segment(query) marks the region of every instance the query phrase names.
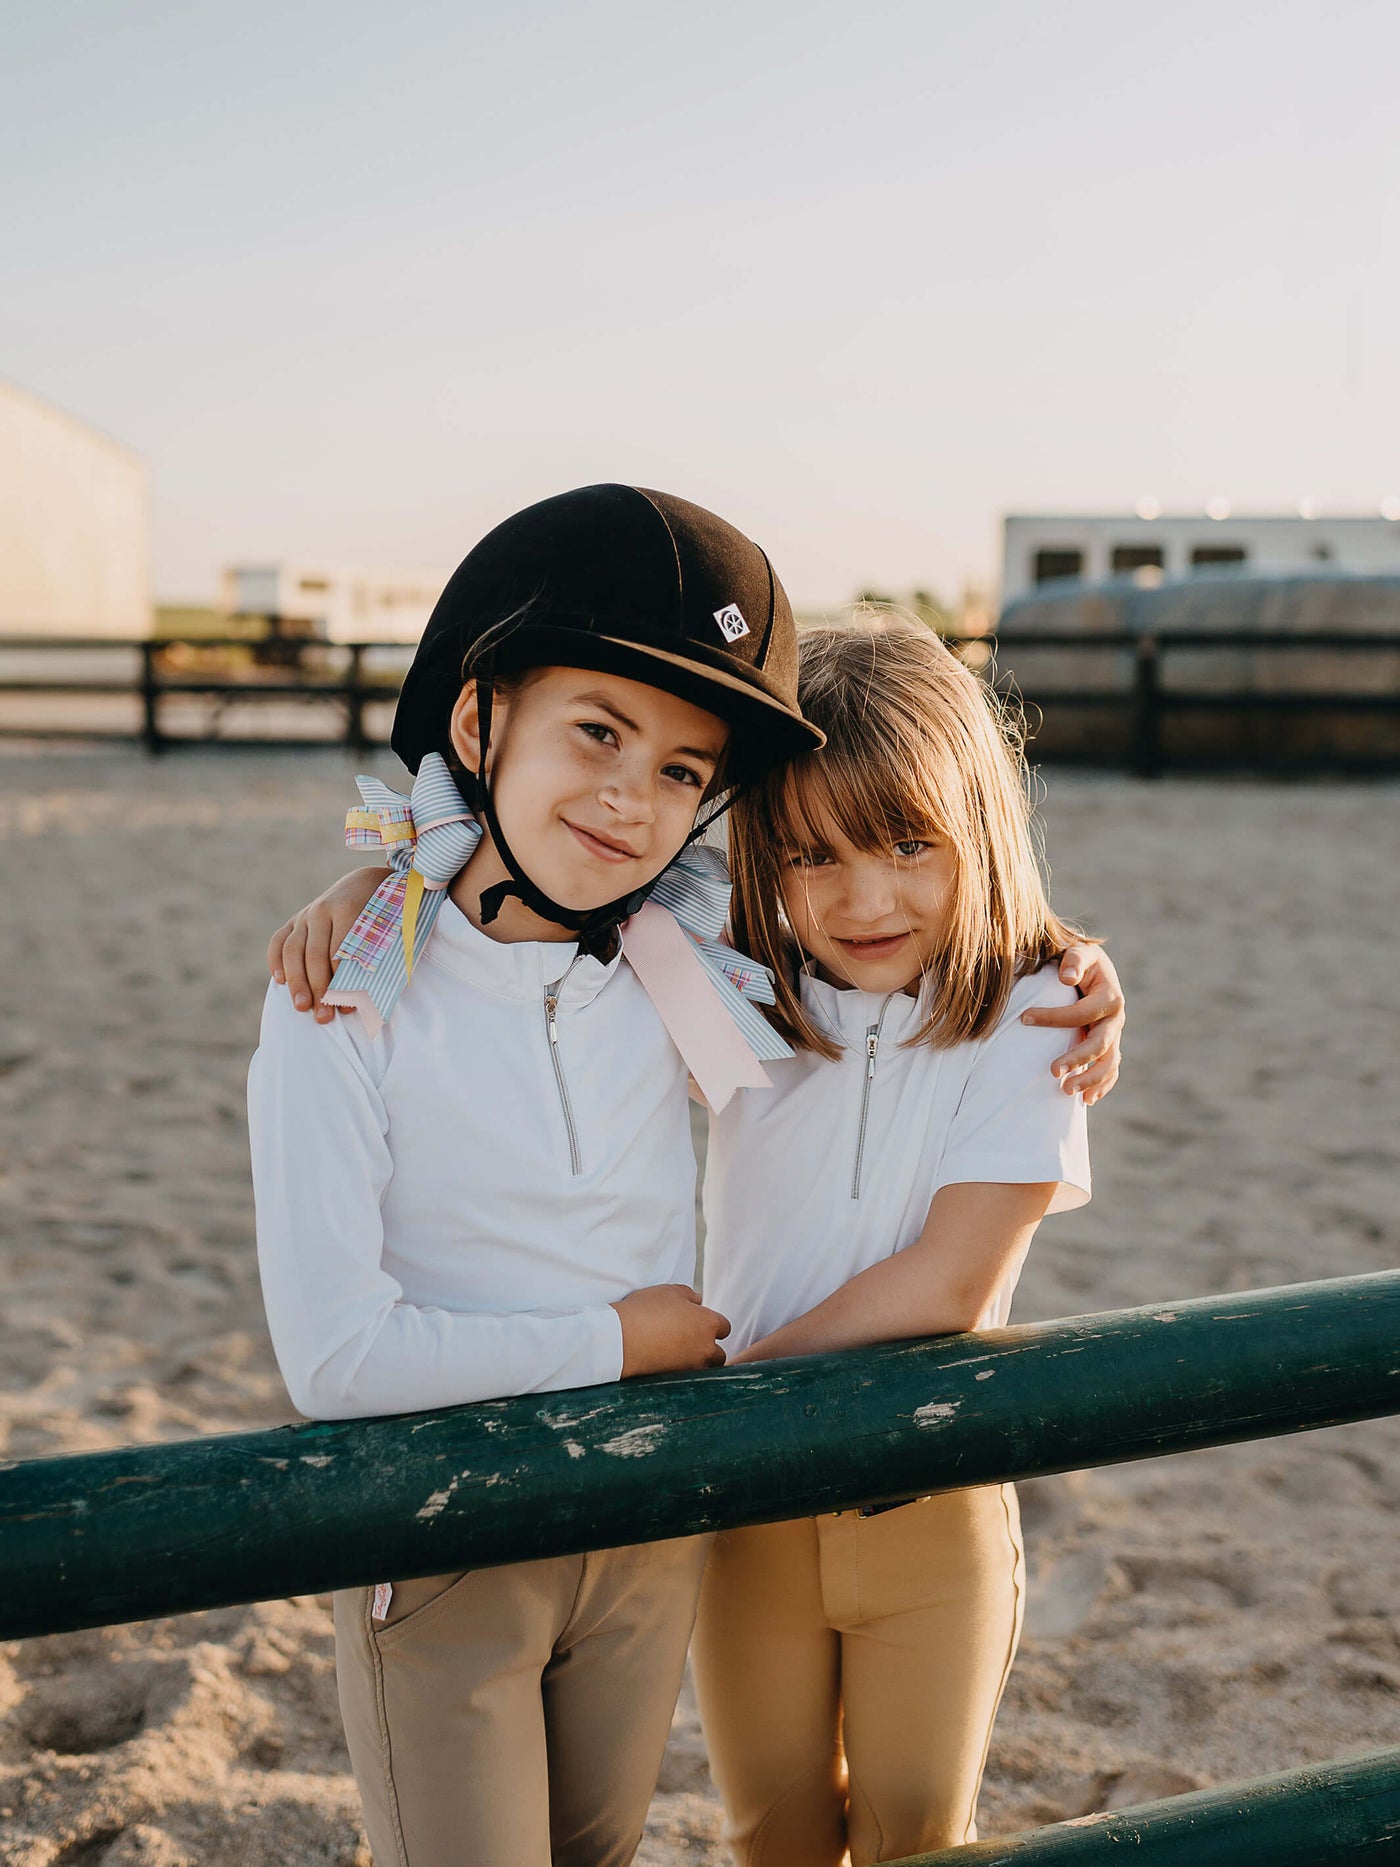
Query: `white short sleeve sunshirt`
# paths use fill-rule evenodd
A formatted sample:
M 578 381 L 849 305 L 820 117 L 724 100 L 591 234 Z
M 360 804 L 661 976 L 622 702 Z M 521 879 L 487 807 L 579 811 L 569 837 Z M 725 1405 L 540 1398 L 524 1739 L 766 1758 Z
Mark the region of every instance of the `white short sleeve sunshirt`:
M 946 1049 L 905 1045 L 921 1024 L 919 1003 L 902 993 L 887 996 L 839 989 L 804 973 L 800 982 L 804 1005 L 845 1047 L 837 1062 L 809 1052 L 767 1066 L 774 1088 L 743 1091 L 711 1123 L 704 1196 L 706 1224 L 705 1298 L 734 1324 L 726 1346 L 732 1354 L 815 1306 L 852 1277 L 918 1239 L 938 1188 L 954 1183 L 1058 1183 L 1052 1213 L 1085 1204 L 1091 1193 L 1086 1114 L 1080 1098 L 1066 1095 L 1049 1067 L 1066 1045 L 1063 1028 L 1022 1026 L 1019 1015 L 1033 1005 L 1070 1003 L 1076 995 L 1050 965 L 1018 981 L 999 1025 L 987 1037 Z M 1016 1264 L 977 1325 L 991 1328 L 1006 1322 L 1020 1266 Z

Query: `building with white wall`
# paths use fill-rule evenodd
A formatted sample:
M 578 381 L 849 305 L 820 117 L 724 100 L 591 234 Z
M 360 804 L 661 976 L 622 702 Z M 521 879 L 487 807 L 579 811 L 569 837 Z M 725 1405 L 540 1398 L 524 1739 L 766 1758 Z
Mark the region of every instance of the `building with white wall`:
M 149 473 L 142 460 L 125 447 L 23 390 L 0 382 L 0 638 L 30 636 L 134 638 L 150 635 L 152 619 Z
M 449 570 L 397 570 L 356 568 L 299 561 L 229 567 L 223 574 L 220 605 L 228 615 L 268 617 L 277 633 L 338 643 L 374 641 L 416 643 L 449 576 Z
M 1222 504 L 1200 514 L 1046 515 L 1012 514 L 1004 519 L 1002 606 L 1046 584 L 1075 580 L 1092 585 L 1127 576 L 1148 583 L 1227 573 L 1275 576 L 1326 573 L 1400 574 L 1400 505 L 1394 515 L 1234 515 Z

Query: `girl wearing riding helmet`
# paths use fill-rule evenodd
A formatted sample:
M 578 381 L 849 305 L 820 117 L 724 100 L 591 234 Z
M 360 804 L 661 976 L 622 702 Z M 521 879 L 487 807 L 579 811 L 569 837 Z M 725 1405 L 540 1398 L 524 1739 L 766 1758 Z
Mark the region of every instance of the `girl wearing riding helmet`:
M 693 1291 L 695 1237 L 687 1075 L 718 1105 L 786 1049 L 745 995 L 772 998 L 766 975 L 717 943 L 729 897 L 719 857 L 693 846 L 699 820 L 771 763 L 821 740 L 795 707 L 796 645 L 790 607 L 761 550 L 713 515 L 672 496 L 607 484 L 552 498 L 504 522 L 466 557 L 435 609 L 398 702 L 392 744 L 416 778 L 410 800 L 366 779 L 348 838 L 388 849 L 392 866 L 348 938 L 331 998 L 362 1013 L 317 1025 L 272 988 L 248 1082 L 259 1258 L 272 1341 L 293 1402 L 314 1418 L 394 1413 L 719 1363 L 727 1324 Z M 345 1727 L 376 1861 L 407 1865 L 622 1867 L 639 1841 L 677 1694 L 708 1539 L 688 1539 L 343 1591 L 335 1597 L 337 1674 Z

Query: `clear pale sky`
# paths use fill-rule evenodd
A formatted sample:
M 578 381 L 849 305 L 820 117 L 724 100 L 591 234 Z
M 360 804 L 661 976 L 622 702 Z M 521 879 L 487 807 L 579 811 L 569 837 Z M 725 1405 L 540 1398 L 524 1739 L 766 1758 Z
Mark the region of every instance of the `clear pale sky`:
M 837 603 L 858 587 L 955 589 L 994 573 L 1002 510 L 1127 507 L 1142 493 L 1191 508 L 1222 492 L 1238 507 L 1359 506 L 1400 491 L 1400 11 L 1388 0 L 1184 0 L 1150 7 L 1106 0 L 741 0 L 384 4 L 353 0 L 6 0 L 0 17 L 0 374 L 117 436 L 148 458 L 154 474 L 158 594 L 207 601 L 221 563 L 282 555 L 450 566 L 489 524 L 537 496 L 600 478 L 653 484 L 712 505 L 763 542 L 799 604 Z

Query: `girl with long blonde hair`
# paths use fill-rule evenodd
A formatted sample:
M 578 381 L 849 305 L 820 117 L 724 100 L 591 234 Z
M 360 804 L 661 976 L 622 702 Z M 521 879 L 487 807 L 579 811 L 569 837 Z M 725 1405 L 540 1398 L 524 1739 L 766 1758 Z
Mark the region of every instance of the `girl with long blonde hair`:
M 736 804 L 730 824 L 734 941 L 776 975 L 774 1020 L 797 1054 L 770 1067 L 772 1090 L 745 1093 L 712 1119 L 706 1179 L 706 1300 L 732 1319 L 731 1364 L 1003 1324 L 1029 1243 L 1045 1214 L 1083 1204 L 1090 1192 L 1084 1098 L 1065 1095 L 1049 1073 L 1057 1034 L 1022 1021 L 1034 1004 L 1073 1002 L 1054 963 L 1080 936 L 1051 911 L 1032 843 L 1024 762 L 990 692 L 927 629 L 898 621 L 808 633 L 800 644 L 799 704 L 827 743 L 776 772 Z M 1025 1575 L 1014 1489 L 1005 1484 L 719 1534 L 710 1558 L 692 1652 L 712 1769 L 726 1806 L 728 1840 L 741 1867 L 836 1867 L 848 1855 L 854 1867 L 974 1840 L 978 1786 L 1021 1625 Z

